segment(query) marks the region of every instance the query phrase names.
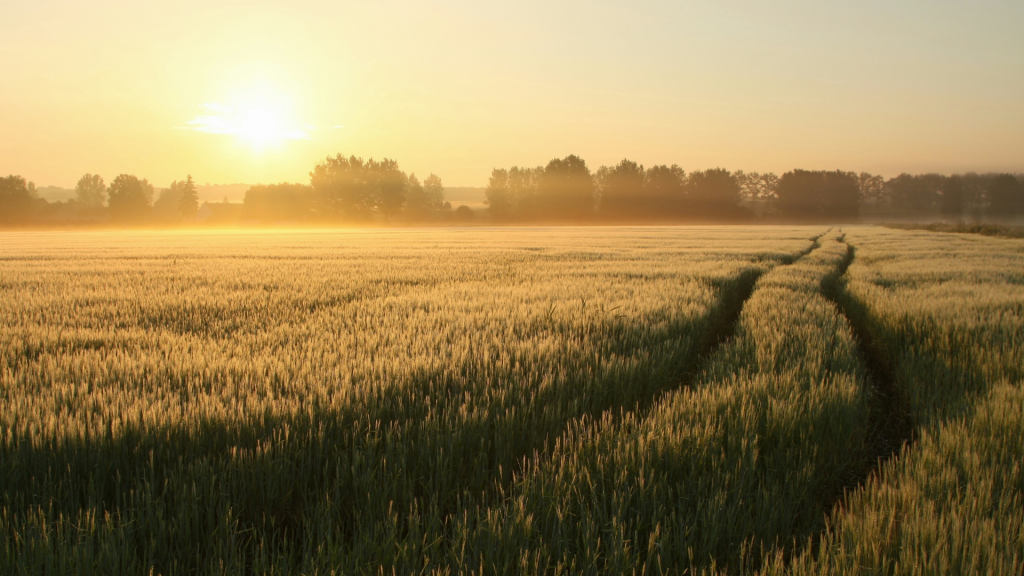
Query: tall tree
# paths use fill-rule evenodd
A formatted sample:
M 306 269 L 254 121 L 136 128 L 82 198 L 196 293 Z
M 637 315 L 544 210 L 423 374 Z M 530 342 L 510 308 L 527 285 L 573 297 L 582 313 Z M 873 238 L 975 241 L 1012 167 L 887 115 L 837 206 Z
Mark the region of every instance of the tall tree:
M 602 166 L 595 174 L 595 182 L 599 198 L 599 212 L 604 219 L 634 219 L 644 217 L 649 212 L 649 208 L 644 189 L 645 177 L 645 170 L 643 166 L 624 158 L 616 165 L 612 167 Z
M 883 207 L 885 199 L 886 191 L 885 181 L 883 177 L 865 172 L 861 172 L 858 176 L 858 183 L 861 206 L 872 211 L 878 211 Z
M 643 188 L 644 192 L 643 197 L 646 204 L 644 208 L 644 217 L 649 220 L 659 220 L 674 219 L 684 215 L 686 196 L 686 175 L 684 170 L 675 164 L 671 166 L 656 165 L 647 170 L 644 176 Z
M 445 202 L 444 195 L 444 187 L 441 178 L 432 173 L 423 181 L 423 187 L 426 199 L 427 206 L 434 211 L 442 210 Z
M 412 220 L 421 220 L 427 218 L 430 211 L 424 188 L 414 173 L 409 175 L 406 186 L 406 207 L 405 211 L 408 217 Z
M 855 173 L 838 171 L 808 171 L 799 169 L 786 173 L 781 177 L 778 188 L 779 206 L 782 215 L 797 220 L 829 221 L 836 222 L 856 220 L 859 216 L 859 201 L 860 193 L 859 178 Z
M 494 220 L 500 222 L 512 220 L 515 216 L 515 204 L 510 187 L 508 170 L 493 168 L 485 193 L 485 203 L 489 209 L 490 217 Z
M 178 211 L 182 219 L 186 221 L 195 221 L 199 206 L 197 188 L 190 174 L 184 182 L 180 183 L 180 198 L 178 206 Z
M 687 182 L 687 205 L 695 216 L 714 219 L 733 218 L 738 215 L 741 196 L 741 187 L 734 174 L 725 169 L 718 168 L 702 171 L 691 172 Z
M 1013 218 L 1024 211 L 1024 190 L 1016 178 L 1010 174 L 1000 174 L 992 178 L 988 186 L 987 195 L 989 203 L 989 214 L 993 219 L 1004 220 Z
M 411 219 L 415 220 L 428 219 L 437 216 L 440 211 L 444 209 L 444 190 L 441 178 L 433 174 L 427 177 L 421 185 L 415 174 L 411 174 L 408 179 L 406 190 L 406 212 Z
M 35 201 L 37 197 L 34 184 L 26 181 L 23 177 L 10 175 L 0 179 L 0 223 L 11 224 L 23 224 L 31 221 Z
M 78 181 L 75 188 L 76 200 L 83 206 L 89 208 L 101 208 L 105 202 L 106 194 L 106 187 L 103 178 L 99 175 L 85 174 Z
M 145 179 L 140 179 L 133 175 L 121 174 L 112 181 L 108 188 L 108 206 L 112 216 L 115 220 L 123 222 L 138 222 L 143 220 L 147 217 L 153 197 L 154 189 Z
M 486 198 L 485 202 L 489 208 L 491 219 L 500 222 L 537 219 L 541 217 L 538 187 L 541 176 L 544 171 L 544 167 L 530 168 L 514 167 L 510 169 L 493 169 L 485 194 Z
M 955 175 L 946 179 L 942 191 L 942 200 L 941 211 L 944 217 L 951 220 L 960 220 L 964 214 L 964 183 L 962 177 Z
M 399 170 L 398 163 L 393 160 L 385 158 L 377 163 L 372 158 L 367 164 L 368 171 L 370 172 L 373 192 L 374 207 L 386 222 L 400 211 L 405 204 L 407 178 L 405 174 Z
M 912 175 L 907 173 L 903 173 L 885 183 L 893 209 L 900 212 L 909 213 L 920 213 L 931 212 L 938 207 L 943 180 L 942 176 L 935 174 Z
M 573 154 L 561 159 L 552 159 L 544 169 L 540 179 L 538 188 L 539 216 L 544 219 L 550 219 L 564 221 L 577 221 L 587 219 L 593 215 L 595 196 L 594 180 L 584 160 Z
M 317 212 L 322 216 L 328 218 L 341 218 L 351 220 L 368 220 L 372 215 L 375 203 L 375 199 L 366 164 L 362 159 L 355 156 L 347 158 L 339 154 L 318 164 L 310 174 L 310 181 L 316 201 Z

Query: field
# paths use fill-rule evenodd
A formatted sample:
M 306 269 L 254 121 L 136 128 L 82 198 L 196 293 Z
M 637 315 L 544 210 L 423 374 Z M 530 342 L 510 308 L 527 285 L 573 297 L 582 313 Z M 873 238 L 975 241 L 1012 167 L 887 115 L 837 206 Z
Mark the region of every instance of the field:
M 1024 573 L 1024 362 L 1024 240 L 874 228 L 813 227 L 689 227 L 217 232 L 14 232 L 0 235 L 0 571 L 13 574 L 231 574 L 430 573 L 613 574 Z

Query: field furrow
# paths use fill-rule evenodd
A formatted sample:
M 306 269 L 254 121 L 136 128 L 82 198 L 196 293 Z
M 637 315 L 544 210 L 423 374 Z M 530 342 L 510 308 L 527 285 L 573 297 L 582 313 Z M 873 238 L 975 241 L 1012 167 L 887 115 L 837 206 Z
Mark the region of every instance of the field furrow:
M 386 249 L 369 257 L 375 236 L 303 238 L 304 246 L 239 246 L 233 238 L 213 238 L 208 251 L 184 252 L 170 239 L 142 259 L 128 245 L 55 259 L 17 260 L 4 276 L 5 306 L 4 395 L 5 564 L 32 567 L 61 558 L 89 557 L 95 565 L 115 564 L 167 572 L 208 569 L 206 562 L 228 559 L 227 569 L 262 570 L 264 559 L 274 558 L 284 571 L 324 557 L 324 549 L 366 566 L 383 558 L 376 547 L 393 538 L 389 556 L 426 528 L 449 533 L 458 514 L 500 500 L 523 458 L 549 449 L 570 422 L 582 416 L 645 406 L 671 387 L 721 333 L 755 275 L 804 251 L 813 232 L 784 230 L 737 241 L 734 231 L 707 229 L 690 236 L 656 230 L 605 234 L 582 245 L 574 233 L 525 235 L 519 243 L 480 247 L 476 238 L 418 238 L 403 246 L 387 237 Z M 304 258 L 280 258 L 296 249 Z
M 858 253 L 842 295 L 851 313 L 892 370 L 893 384 L 905 401 L 915 440 L 886 462 L 833 513 L 832 529 L 788 567 L 780 558 L 766 566 L 763 573 L 820 574 L 878 573 L 901 574 L 1020 574 L 1024 567 L 1024 479 L 1019 459 L 1024 450 L 1024 374 L 1020 360 L 1024 355 L 1024 317 L 1020 302 L 1024 301 L 1024 265 L 1018 241 L 855 229 L 848 238 Z
M 385 547 L 375 553 L 402 571 L 413 570 L 409 558 L 434 558 L 433 568 L 454 567 L 455 571 L 547 573 L 561 569 L 573 573 L 673 572 L 682 568 L 738 570 L 821 529 L 829 506 L 850 475 L 863 466 L 867 419 L 864 385 L 865 370 L 858 360 L 853 336 L 843 318 L 822 294 L 822 284 L 838 273 L 847 251 L 833 233 L 820 241 L 821 247 L 791 265 L 778 267 L 763 276 L 742 311 L 735 335 L 708 358 L 695 385 L 672 392 L 646 412 L 629 414 L 621 419 L 582 420 L 560 439 L 550 456 L 537 456 L 519 477 L 501 506 L 466 514 L 460 526 L 446 535 L 448 546 L 429 548 L 411 539 L 396 545 L 390 558 Z M 424 533 L 423 543 L 432 543 L 432 533 Z

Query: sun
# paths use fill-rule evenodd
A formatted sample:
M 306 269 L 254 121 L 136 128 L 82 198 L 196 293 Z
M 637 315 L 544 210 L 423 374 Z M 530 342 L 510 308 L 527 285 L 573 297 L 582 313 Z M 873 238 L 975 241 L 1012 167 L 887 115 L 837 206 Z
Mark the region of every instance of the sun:
M 243 91 L 228 100 L 229 104 L 210 102 L 199 105 L 202 113 L 191 120 L 182 128 L 212 134 L 233 136 L 240 142 L 249 146 L 255 151 L 262 152 L 269 148 L 278 148 L 288 141 L 308 139 L 311 127 L 298 125 L 294 120 L 294 107 L 290 99 L 283 97 L 278 91 L 265 89 Z
M 236 135 L 241 139 L 255 146 L 260 147 L 279 143 L 286 138 L 282 126 L 282 114 L 280 110 L 265 104 L 255 104 L 241 110 L 237 116 L 237 126 Z

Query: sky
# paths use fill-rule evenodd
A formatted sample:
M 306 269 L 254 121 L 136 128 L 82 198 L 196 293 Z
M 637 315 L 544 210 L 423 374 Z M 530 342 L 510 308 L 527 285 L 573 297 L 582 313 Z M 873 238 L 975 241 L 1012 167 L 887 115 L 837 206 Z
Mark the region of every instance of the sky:
M 288 1 L 0 0 L 0 174 L 19 174 L 39 185 L 73 186 L 83 173 L 100 173 L 108 182 L 121 173 L 136 174 L 161 187 L 190 173 L 199 184 L 306 182 L 316 163 L 333 154 L 394 158 L 406 172 L 438 174 L 448 186 L 484 186 L 494 167 L 540 166 L 553 158 L 577 153 L 594 169 L 628 158 L 647 165 L 678 164 L 687 171 L 716 167 L 782 173 L 794 168 L 866 171 L 892 177 L 901 172 L 1024 171 L 1024 2 L 1014 1 L 674 1 L 362 1 L 294 0 Z

